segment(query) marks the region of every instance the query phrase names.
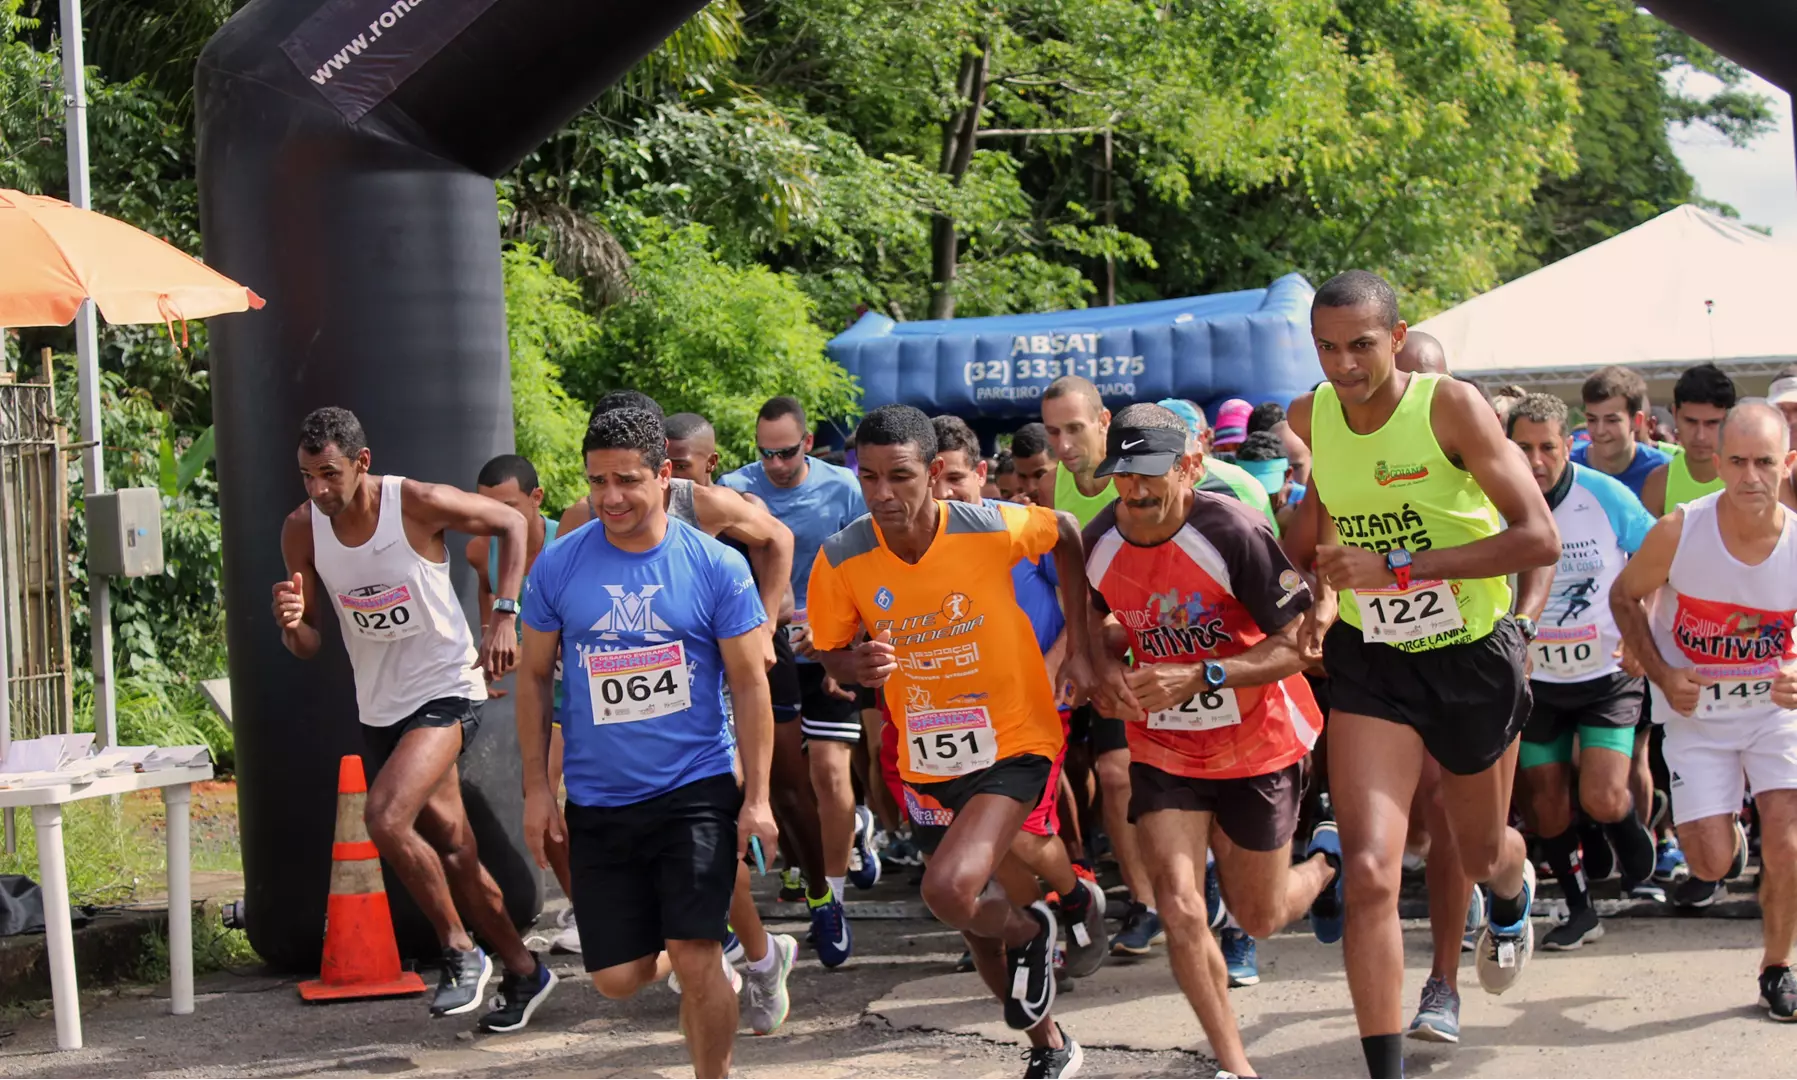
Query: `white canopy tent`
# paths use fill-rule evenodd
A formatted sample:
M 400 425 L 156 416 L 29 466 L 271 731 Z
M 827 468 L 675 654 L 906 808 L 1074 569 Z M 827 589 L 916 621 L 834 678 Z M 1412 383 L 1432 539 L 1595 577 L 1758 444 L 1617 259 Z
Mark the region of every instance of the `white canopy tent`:
M 1791 317 L 1793 290 L 1797 285 L 1797 246 L 1786 245 L 1692 205 L 1682 206 L 1560 261 L 1508 283 L 1416 325 L 1442 341 L 1453 372 L 1489 383 L 1513 382 L 1539 388 L 1577 386 L 1597 367 L 1620 363 L 1639 370 L 1655 386 L 1654 401 L 1668 401 L 1669 380 L 1693 364 L 1712 360 L 1729 372 L 1746 393 L 1761 393 L 1770 375 L 1797 359 L 1797 320 Z

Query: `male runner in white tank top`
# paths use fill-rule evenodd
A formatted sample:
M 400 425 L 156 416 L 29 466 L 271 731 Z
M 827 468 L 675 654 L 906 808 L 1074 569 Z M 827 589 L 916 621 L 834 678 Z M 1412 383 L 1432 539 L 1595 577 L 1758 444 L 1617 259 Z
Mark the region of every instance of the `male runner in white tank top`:
M 478 729 L 486 673 L 499 678 L 515 665 L 518 650 L 517 611 L 525 563 L 526 525 L 520 513 L 497 501 L 451 487 L 369 473 L 371 457 L 362 425 L 350 411 L 329 406 L 312 412 L 301 424 L 298 458 L 308 498 L 282 525 L 282 551 L 290 579 L 273 586 L 273 609 L 285 646 L 300 659 L 311 659 L 321 647 L 319 588 L 335 608 L 355 676 L 358 708 L 372 780 L 364 811 L 369 836 L 436 930 L 443 947 L 443 971 L 430 1009 L 434 1015 L 461 1015 L 481 1007 L 494 966 L 462 923 L 456 900 L 507 968 L 496 1007 L 480 1021 L 486 1031 L 518 1030 L 555 984 L 555 976 L 526 948 L 506 911 L 501 890 L 480 862 L 461 793 L 457 760 Z M 493 612 L 479 654 L 450 581 L 446 530 L 499 538 L 499 566 Z
M 1761 827 L 1761 894 L 1763 947 L 1759 980 L 1759 1000 L 1774 1020 L 1797 1021 L 1797 980 L 1790 967 L 1797 936 L 1797 645 L 1792 636 L 1797 613 L 1797 517 L 1779 504 L 1779 491 L 1797 459 L 1780 412 L 1758 403 L 1737 405 L 1727 413 L 1718 436 L 1717 462 L 1724 489 L 1687 502 L 1660 520 L 1612 587 L 1611 605 L 1628 651 L 1639 659 L 1653 687 L 1656 719 L 1666 717 L 1665 757 L 1672 778 L 1674 822 L 1693 877 L 1678 888 L 1678 900 L 1688 906 L 1706 906 L 1721 894 L 1721 879 L 1742 872 L 1747 858 L 1746 838 L 1737 815 L 1750 788 Z M 1657 593 L 1651 620 L 1642 602 Z

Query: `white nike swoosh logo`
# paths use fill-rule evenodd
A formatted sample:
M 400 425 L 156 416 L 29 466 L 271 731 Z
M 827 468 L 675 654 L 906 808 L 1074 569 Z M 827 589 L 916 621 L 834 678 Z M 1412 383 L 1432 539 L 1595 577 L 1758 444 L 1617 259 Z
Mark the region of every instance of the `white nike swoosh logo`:
M 846 952 L 849 949 L 850 943 L 849 931 L 845 922 L 841 933 L 834 946 L 837 950 Z
M 1121 448 L 1125 450 L 1133 449 L 1133 448 L 1142 444 L 1146 440 L 1137 440 L 1133 442 L 1126 441 L 1121 443 Z

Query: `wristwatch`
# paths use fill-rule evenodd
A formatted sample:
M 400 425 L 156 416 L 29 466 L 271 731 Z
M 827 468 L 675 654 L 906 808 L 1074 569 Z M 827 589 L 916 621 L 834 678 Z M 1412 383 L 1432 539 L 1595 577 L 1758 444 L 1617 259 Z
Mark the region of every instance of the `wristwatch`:
M 499 597 L 493 600 L 492 609 L 495 613 L 517 615 L 521 609 L 517 600 L 511 598 Z
M 1516 625 L 1520 631 L 1526 642 L 1534 643 L 1538 632 L 1537 625 L 1534 619 L 1526 615 L 1518 614 L 1512 617 Z
M 1411 568 L 1413 560 L 1412 554 L 1406 549 L 1397 548 L 1388 552 L 1385 557 L 1386 568 L 1396 577 L 1399 589 L 1409 589 L 1411 581 Z
M 1203 666 L 1203 674 L 1206 685 L 1209 689 L 1214 690 L 1221 688 L 1226 680 L 1226 672 L 1222 664 L 1216 661 L 1206 661 Z

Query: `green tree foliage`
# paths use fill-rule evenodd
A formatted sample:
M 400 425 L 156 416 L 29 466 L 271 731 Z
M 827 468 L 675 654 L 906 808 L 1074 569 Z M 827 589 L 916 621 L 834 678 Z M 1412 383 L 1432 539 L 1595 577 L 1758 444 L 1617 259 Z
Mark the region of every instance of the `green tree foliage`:
M 590 401 L 612 387 L 632 387 L 651 393 L 668 412 L 691 411 L 706 416 L 715 427 L 726 468 L 744 462 L 752 451 L 755 414 L 765 399 L 781 393 L 796 396 L 813 416 L 842 417 L 853 413 L 857 396 L 851 379 L 822 353 L 826 335 L 812 320 L 812 303 L 789 278 L 759 266 L 736 267 L 720 258 L 705 227 L 691 224 L 672 228 L 653 218 L 637 223 L 632 298 L 608 309 L 601 320 L 599 346 L 590 365 L 568 369 L 565 375 L 578 396 Z
M 580 448 L 585 430 L 586 410 L 564 389 L 563 364 L 590 360 L 597 343 L 597 325 L 582 308 L 579 286 L 555 273 L 554 267 L 527 247 L 515 247 L 504 252 L 503 265 L 507 307 L 516 452 L 533 462 L 546 493 L 545 505 L 558 509 L 577 501 L 587 490 Z

